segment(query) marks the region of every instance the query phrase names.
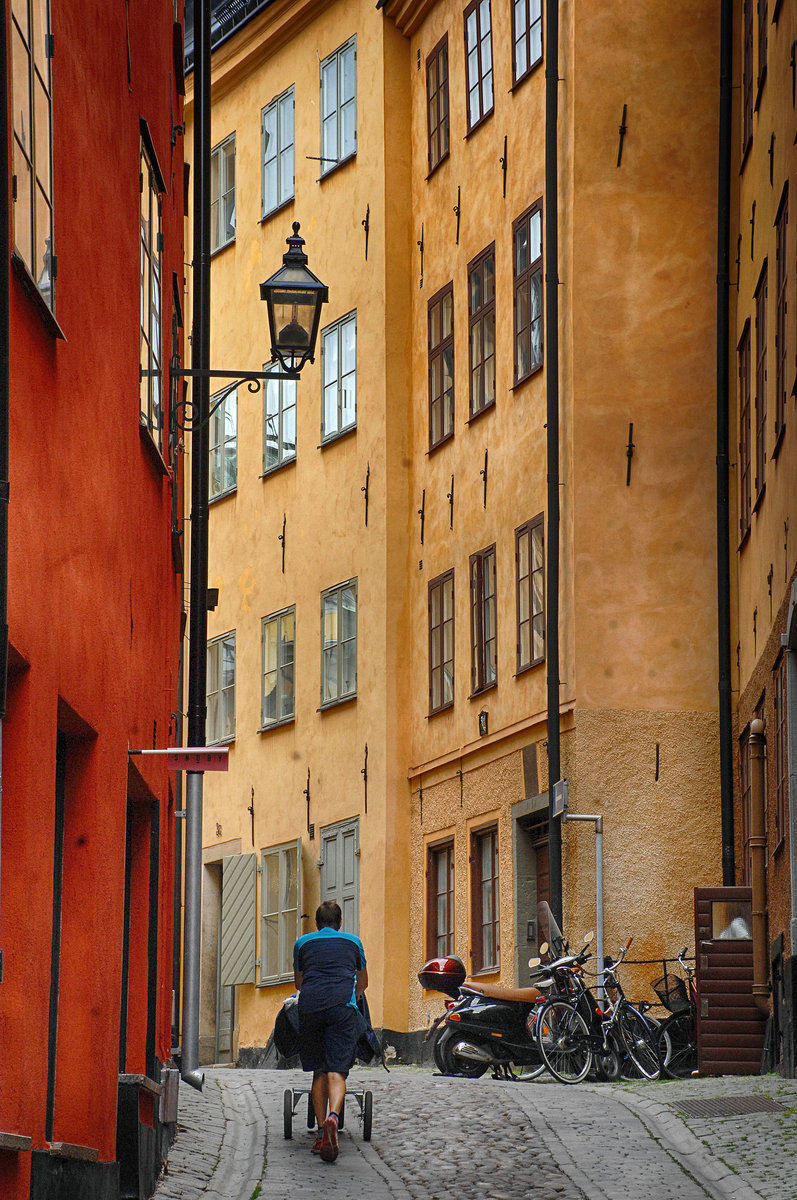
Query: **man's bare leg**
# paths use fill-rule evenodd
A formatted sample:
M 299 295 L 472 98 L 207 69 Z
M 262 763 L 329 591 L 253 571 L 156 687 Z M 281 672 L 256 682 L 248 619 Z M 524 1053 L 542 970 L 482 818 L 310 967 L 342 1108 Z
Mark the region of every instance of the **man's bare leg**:
M 328 1077 L 326 1072 L 314 1072 L 311 1092 L 316 1120 L 320 1131 L 326 1118 L 329 1099 Z
M 335 1112 L 339 1117 L 344 1102 L 346 1091 L 346 1080 L 343 1075 L 335 1072 L 329 1072 L 326 1077 L 327 1085 L 327 1092 L 329 1103 L 329 1112 Z

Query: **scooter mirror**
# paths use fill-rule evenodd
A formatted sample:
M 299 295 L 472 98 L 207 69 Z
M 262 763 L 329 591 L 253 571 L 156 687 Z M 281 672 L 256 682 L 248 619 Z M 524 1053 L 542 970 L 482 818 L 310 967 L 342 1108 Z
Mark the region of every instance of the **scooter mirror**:
M 541 959 L 538 957 L 533 957 L 529 959 L 528 966 L 533 969 L 541 965 Z
M 539 947 L 540 955 L 546 955 L 549 950 L 549 946 L 548 942 L 542 942 Z
M 589 931 L 586 935 L 584 939 L 585 945 L 590 944 L 594 938 L 594 931 Z

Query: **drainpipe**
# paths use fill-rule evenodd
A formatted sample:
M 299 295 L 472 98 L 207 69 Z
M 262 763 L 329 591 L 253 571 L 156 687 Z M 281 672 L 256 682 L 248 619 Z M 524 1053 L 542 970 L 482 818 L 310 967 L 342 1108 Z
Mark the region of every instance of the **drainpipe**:
M 10 221 L 9 217 L 10 197 L 9 184 L 10 178 L 8 101 L 7 97 L 8 70 L 7 5 L 4 5 L 0 29 L 0 167 L 0 431 L 0 849 L 2 838 L 2 723 L 6 712 L 8 643 L 7 606 L 8 560 L 9 449 L 10 357 Z M 2 980 L 2 950 L 0 950 L 0 983 Z
M 559 496 L 559 362 L 558 338 L 559 318 L 558 293 L 558 172 L 557 149 L 558 114 L 558 0 L 546 0 L 546 118 L 545 141 L 545 317 L 546 339 L 547 451 L 547 603 L 546 626 L 547 700 L 547 729 L 549 776 L 549 844 L 550 906 L 557 923 L 562 927 L 561 821 L 553 817 L 553 786 L 561 777 L 560 750 L 559 605 L 559 549 L 560 527 Z
M 208 563 L 209 385 L 210 299 L 210 55 L 210 0 L 195 0 L 194 131 L 194 193 L 192 366 L 206 371 L 205 376 L 193 378 L 191 552 L 188 708 L 188 745 L 204 747 L 206 739 L 207 573 Z M 186 783 L 185 910 L 181 1075 L 184 1081 L 201 1092 L 205 1075 L 198 1070 L 201 928 L 203 772 L 188 771 Z
M 765 777 L 764 758 L 765 742 L 763 720 L 755 719 L 751 722 L 749 739 L 750 757 L 751 804 L 750 846 L 751 854 L 753 970 L 753 997 L 759 1008 L 769 1013 L 770 997 L 767 945 L 765 799 Z
M 717 501 L 718 639 L 718 663 L 720 758 L 720 783 L 723 886 L 735 886 L 733 784 L 733 743 L 732 720 L 729 477 L 729 318 L 730 188 L 732 104 L 732 0 L 722 0 L 721 11 L 718 201 L 717 292 L 717 438 L 716 459 Z

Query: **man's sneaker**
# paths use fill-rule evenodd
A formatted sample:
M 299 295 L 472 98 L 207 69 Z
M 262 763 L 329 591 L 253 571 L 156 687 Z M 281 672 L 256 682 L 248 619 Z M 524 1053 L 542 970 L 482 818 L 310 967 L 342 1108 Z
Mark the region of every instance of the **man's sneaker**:
M 339 1154 L 338 1135 L 338 1117 L 334 1114 L 330 1114 L 324 1122 L 321 1145 L 319 1151 L 321 1159 L 325 1162 L 334 1162 Z
M 323 1137 L 321 1131 L 317 1135 L 311 1148 L 311 1152 L 314 1154 L 320 1154 L 321 1148 L 323 1141 Z

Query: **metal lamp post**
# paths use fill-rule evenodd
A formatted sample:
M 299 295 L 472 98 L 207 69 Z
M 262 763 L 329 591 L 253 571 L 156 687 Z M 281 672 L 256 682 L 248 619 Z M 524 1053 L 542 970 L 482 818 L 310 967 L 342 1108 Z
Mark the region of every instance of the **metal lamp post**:
M 265 380 L 298 379 L 305 362 L 313 362 L 322 306 L 328 299 L 328 288 L 308 269 L 298 222 L 293 223 L 293 236 L 287 239 L 289 248 L 283 257 L 283 267 L 260 285 L 261 300 L 266 301 L 271 342 L 271 359 L 282 368 L 266 371 L 215 370 L 208 365 L 209 323 L 209 258 L 202 235 L 205 192 L 195 203 L 195 221 L 202 246 L 195 245 L 195 280 L 194 359 L 200 366 L 182 369 L 175 360 L 169 368 L 174 399 L 179 379 L 189 377 L 194 381 L 190 412 L 181 424 L 192 433 L 191 568 L 188 685 L 188 745 L 202 748 L 206 743 L 206 712 L 209 428 L 211 414 L 239 384 L 246 382 L 251 391 L 257 391 Z M 203 770 L 187 771 L 186 798 L 185 889 L 181 1076 L 188 1083 L 201 1091 L 205 1075 L 198 1070 L 201 922 Z M 218 394 L 212 409 L 209 402 L 209 381 L 212 377 L 233 380 Z M 196 175 L 199 192 L 204 172 L 200 166 Z M 198 155 L 198 163 L 205 163 L 204 155 Z

